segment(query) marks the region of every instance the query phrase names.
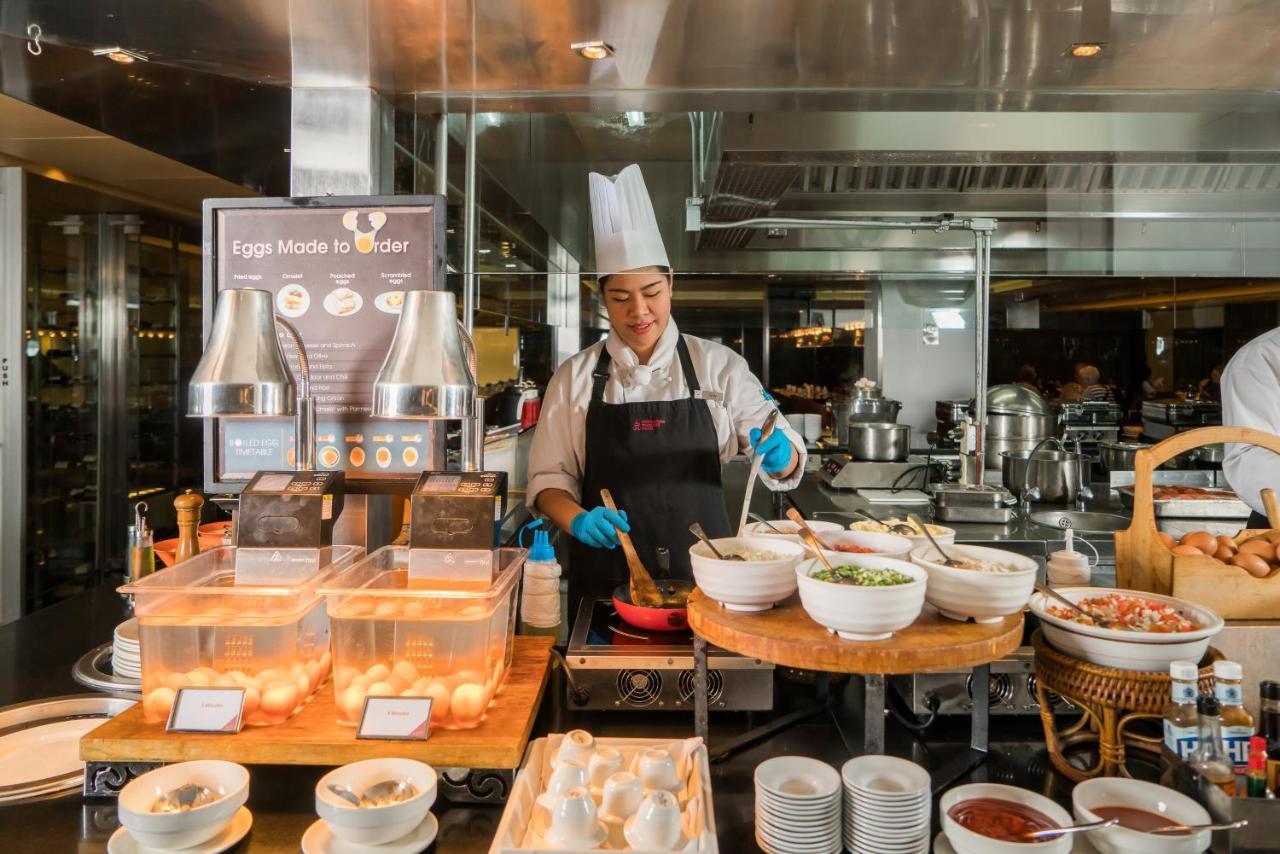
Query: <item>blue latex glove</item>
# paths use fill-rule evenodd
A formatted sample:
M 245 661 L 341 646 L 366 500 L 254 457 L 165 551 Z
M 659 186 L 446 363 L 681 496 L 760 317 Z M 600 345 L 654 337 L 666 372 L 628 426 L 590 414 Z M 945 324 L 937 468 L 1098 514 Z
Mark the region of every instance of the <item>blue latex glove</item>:
M 778 474 L 787 470 L 792 464 L 794 451 L 791 443 L 782 429 L 775 429 L 765 441 L 760 441 L 762 431 L 758 428 L 752 428 L 749 433 L 750 442 L 754 452 L 762 457 L 761 470 L 771 474 Z
M 590 510 L 579 513 L 571 522 L 571 534 L 578 540 L 592 547 L 614 549 L 619 545 L 618 530 L 629 533 L 630 529 L 626 511 L 615 512 L 604 506 L 598 506 Z

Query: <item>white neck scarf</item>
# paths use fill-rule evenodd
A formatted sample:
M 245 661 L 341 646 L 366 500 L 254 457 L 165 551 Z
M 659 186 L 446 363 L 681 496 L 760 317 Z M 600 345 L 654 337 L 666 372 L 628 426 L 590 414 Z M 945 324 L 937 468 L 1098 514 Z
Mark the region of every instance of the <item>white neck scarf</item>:
M 648 386 L 656 375 L 668 370 L 674 356 L 679 333 L 674 320 L 669 320 L 667 326 L 659 340 L 647 364 L 640 364 L 638 356 L 621 338 L 614 329 L 610 331 L 605 344 L 615 366 L 616 376 L 621 384 L 626 388 Z

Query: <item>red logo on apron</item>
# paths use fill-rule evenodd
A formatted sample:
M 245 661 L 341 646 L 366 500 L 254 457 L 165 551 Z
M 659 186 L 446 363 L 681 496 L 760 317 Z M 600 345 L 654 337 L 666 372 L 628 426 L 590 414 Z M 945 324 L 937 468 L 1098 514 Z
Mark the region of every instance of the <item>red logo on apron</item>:
M 654 432 L 663 426 L 665 419 L 638 419 L 632 422 L 632 432 Z

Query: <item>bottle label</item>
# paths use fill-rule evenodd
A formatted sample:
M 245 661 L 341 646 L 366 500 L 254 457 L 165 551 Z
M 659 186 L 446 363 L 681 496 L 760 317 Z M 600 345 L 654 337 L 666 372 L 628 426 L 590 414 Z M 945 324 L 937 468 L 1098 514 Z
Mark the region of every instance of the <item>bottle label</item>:
M 1215 694 L 1222 706 L 1237 706 L 1242 705 L 1242 695 L 1241 686 L 1237 683 L 1229 683 L 1218 681 L 1215 686 Z
M 1225 750 L 1229 759 L 1239 772 L 1243 773 L 1243 769 L 1247 769 L 1249 752 L 1249 743 L 1254 733 L 1251 727 L 1237 726 L 1225 726 L 1221 729 Z
M 1189 705 L 1194 706 L 1197 699 L 1197 687 L 1195 683 L 1191 682 L 1186 682 L 1172 681 L 1172 698 L 1173 702 L 1181 705 Z
M 1175 726 L 1165 719 L 1163 726 L 1164 730 L 1164 743 L 1166 747 L 1184 761 L 1188 760 L 1198 745 L 1198 728 L 1194 726 L 1188 727 Z

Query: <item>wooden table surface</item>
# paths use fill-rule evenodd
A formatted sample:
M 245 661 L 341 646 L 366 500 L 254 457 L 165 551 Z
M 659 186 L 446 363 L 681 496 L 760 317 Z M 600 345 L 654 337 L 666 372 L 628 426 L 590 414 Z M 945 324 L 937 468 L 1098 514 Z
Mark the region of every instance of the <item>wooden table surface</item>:
M 469 730 L 432 730 L 424 742 L 355 739 L 355 727 L 338 724 L 331 680 L 322 684 L 308 704 L 293 718 L 277 726 L 244 728 L 239 734 L 167 733 L 163 725 L 144 722 L 141 703 L 83 736 L 80 743 L 80 758 L 87 761 L 148 761 L 173 762 L 197 759 L 221 759 L 246 764 L 335 766 L 374 757 L 403 757 L 417 759 L 437 767 L 500 769 L 519 768 L 548 678 L 552 637 L 514 636 L 512 664 L 481 725 Z
M 928 603 L 914 624 L 882 641 L 857 641 L 841 639 L 811 619 L 802 606 L 797 593 L 766 612 L 746 613 L 729 611 L 696 588 L 687 601 L 690 628 L 710 643 L 736 653 L 790 667 L 822 671 L 868 674 L 903 674 L 962 669 L 1000 659 L 1018 647 L 1023 635 L 1023 613 L 1006 616 L 1001 622 L 984 624 L 956 621 L 943 617 Z

